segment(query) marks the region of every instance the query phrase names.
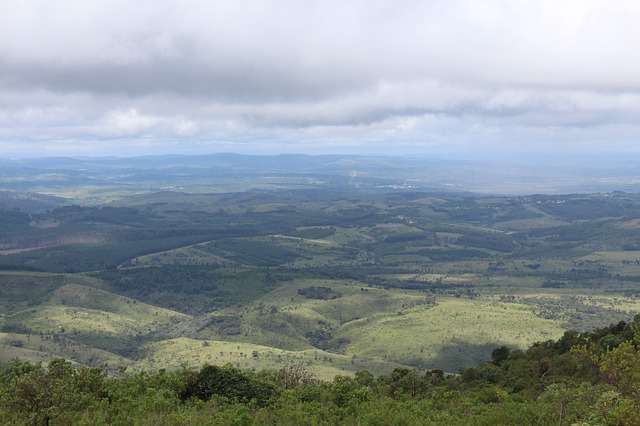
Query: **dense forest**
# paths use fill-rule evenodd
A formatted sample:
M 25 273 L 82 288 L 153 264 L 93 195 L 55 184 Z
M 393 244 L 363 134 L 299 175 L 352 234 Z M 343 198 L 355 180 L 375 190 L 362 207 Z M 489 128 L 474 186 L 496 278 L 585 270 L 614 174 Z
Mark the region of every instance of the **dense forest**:
M 446 374 L 441 370 L 397 368 L 390 374 L 376 377 L 368 371 L 359 371 L 352 377 L 339 375 L 331 380 L 320 381 L 302 364 L 288 364 L 276 371 L 241 370 L 231 365 L 205 365 L 198 369 L 183 368 L 173 371 L 127 373 L 124 367 L 107 375 L 108 367 L 92 368 L 75 365 L 63 359 L 55 359 L 46 366 L 18 361 L 6 365 L 0 372 L 0 416 L 5 424 L 61 425 L 73 424 L 84 425 L 116 424 L 123 425 L 155 424 L 176 425 L 247 425 L 254 424 L 329 425 L 333 424 L 374 425 L 462 424 L 485 425 L 636 425 L 640 423 L 640 315 L 629 323 L 622 322 L 591 332 L 581 333 L 568 331 L 559 340 L 536 343 L 526 350 L 512 350 L 505 346 L 494 348 L 490 359 L 474 367 L 462 369 L 459 374 Z

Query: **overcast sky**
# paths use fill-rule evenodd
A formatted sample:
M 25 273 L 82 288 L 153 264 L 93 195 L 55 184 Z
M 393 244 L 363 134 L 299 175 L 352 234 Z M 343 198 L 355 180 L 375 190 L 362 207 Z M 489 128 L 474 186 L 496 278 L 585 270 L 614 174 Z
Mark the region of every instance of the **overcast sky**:
M 231 152 L 248 153 L 337 153 L 427 155 L 435 153 L 531 153 L 623 151 L 640 153 L 640 0 L 503 0 L 484 1 L 340 0 L 218 0 L 125 0 L 0 0 L 0 157 L 66 155 L 122 155 Z

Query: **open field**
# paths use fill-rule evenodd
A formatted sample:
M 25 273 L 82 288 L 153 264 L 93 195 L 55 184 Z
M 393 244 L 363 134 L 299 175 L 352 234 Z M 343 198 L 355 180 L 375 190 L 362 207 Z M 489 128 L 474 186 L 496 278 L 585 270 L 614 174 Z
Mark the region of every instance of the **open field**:
M 376 374 L 381 374 L 392 370 L 402 364 L 377 360 L 377 358 L 363 358 L 332 353 L 317 349 L 309 349 L 298 351 L 290 351 L 250 343 L 219 341 L 199 340 L 184 338 L 177 338 L 169 340 L 157 342 L 144 347 L 150 353 L 144 360 L 136 364 L 134 368 L 155 371 L 161 368 L 168 368 L 172 369 L 178 366 L 197 367 L 206 363 L 216 365 L 230 364 L 241 368 L 261 370 L 277 370 L 288 364 L 303 364 L 320 379 L 329 379 L 338 374 L 345 375 L 353 375 L 354 371 L 366 370 Z
M 366 318 L 347 324 L 340 328 L 338 335 L 348 338 L 350 342 L 347 346 L 348 353 L 369 357 L 374 355 L 383 359 L 424 368 L 441 368 L 447 371 L 455 371 L 462 366 L 469 367 L 489 358 L 492 350 L 501 345 L 506 345 L 512 348 L 525 349 L 534 342 L 560 338 L 564 331 L 557 321 L 544 320 L 536 316 L 529 307 L 523 305 L 500 303 L 493 300 L 471 300 L 447 297 L 437 299 L 437 305 L 433 307 L 419 306 L 393 316 Z

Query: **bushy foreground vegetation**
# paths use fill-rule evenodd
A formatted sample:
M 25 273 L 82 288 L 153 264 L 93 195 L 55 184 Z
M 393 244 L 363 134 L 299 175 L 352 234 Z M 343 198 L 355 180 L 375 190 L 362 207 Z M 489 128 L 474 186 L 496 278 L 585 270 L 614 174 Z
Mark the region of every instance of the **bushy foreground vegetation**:
M 413 425 L 420 424 L 526 425 L 531 424 L 640 425 L 640 315 L 631 322 L 622 322 L 590 333 L 567 332 L 560 340 L 537 343 L 525 351 L 499 347 L 493 351 L 491 360 L 461 371 L 459 375 L 447 375 L 440 370 L 397 368 L 390 374 L 377 377 L 366 371 L 359 371 L 354 377 L 336 376 L 332 381 L 319 381 L 301 364 L 288 364 L 276 372 L 241 370 L 230 365 L 221 366 L 205 365 L 196 371 L 185 368 L 171 372 L 126 374 L 122 369 L 114 374 L 107 374 L 107 368 L 78 367 L 62 359 L 55 359 L 47 367 L 15 361 L 0 371 L 0 418 L 7 424 L 63 425 L 74 424 L 170 424 L 247 424 L 305 424 Z

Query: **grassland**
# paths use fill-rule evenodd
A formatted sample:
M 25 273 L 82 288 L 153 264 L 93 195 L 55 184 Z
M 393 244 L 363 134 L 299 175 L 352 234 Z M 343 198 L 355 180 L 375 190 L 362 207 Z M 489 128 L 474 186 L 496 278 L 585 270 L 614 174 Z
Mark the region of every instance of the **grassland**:
M 314 348 L 298 351 L 291 351 L 250 343 L 177 338 L 148 344 L 144 349 L 150 354 L 142 361 L 135 365 L 133 369 L 143 369 L 154 371 L 163 368 L 174 369 L 178 366 L 197 367 L 206 363 L 216 365 L 230 364 L 242 368 L 260 370 L 277 370 L 288 364 L 303 364 L 320 379 L 330 379 L 337 375 L 353 375 L 354 371 L 367 370 L 377 375 L 390 371 L 402 364 L 328 352 Z
M 392 316 L 387 316 L 376 318 L 366 318 L 340 327 L 339 335 L 347 338 L 350 342 L 347 346 L 347 352 L 367 357 L 374 355 L 383 359 L 424 368 L 441 368 L 447 371 L 455 371 L 462 366 L 472 366 L 490 357 L 492 350 L 501 345 L 506 345 L 512 348 L 525 349 L 534 342 L 556 339 L 562 335 L 564 331 L 558 322 L 538 318 L 529 307 L 524 305 L 500 303 L 493 300 L 472 300 L 446 297 L 437 299 L 437 305 L 433 307 L 418 306 Z

